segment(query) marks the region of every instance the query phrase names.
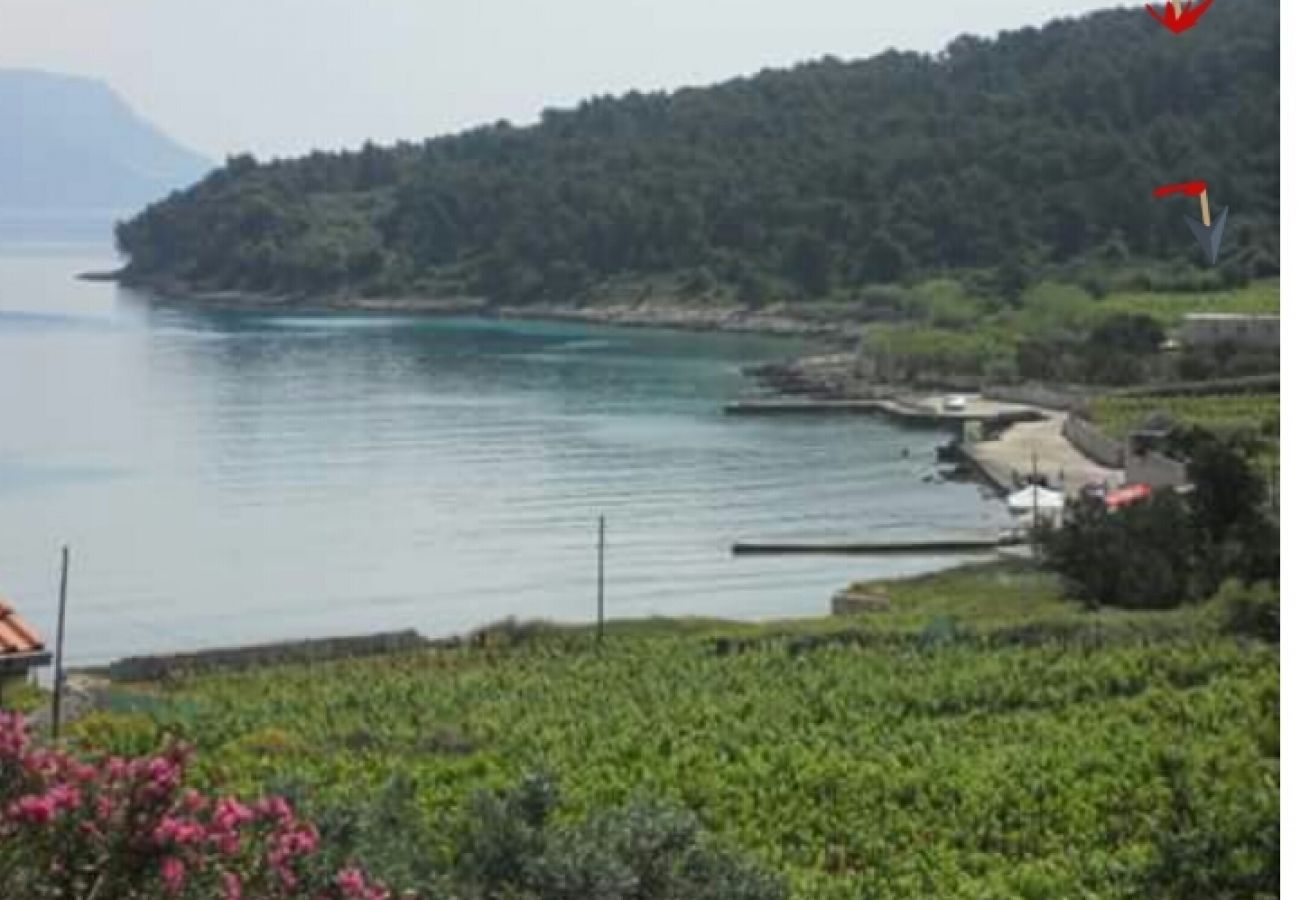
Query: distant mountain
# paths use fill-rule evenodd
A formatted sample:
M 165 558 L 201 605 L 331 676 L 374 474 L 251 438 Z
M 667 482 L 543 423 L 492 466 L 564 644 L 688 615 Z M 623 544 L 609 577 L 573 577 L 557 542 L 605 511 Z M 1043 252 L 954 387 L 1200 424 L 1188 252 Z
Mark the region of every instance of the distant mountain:
M 132 110 L 108 85 L 86 78 L 27 70 L 0 69 L 0 222 L 22 218 L 44 224 L 85 216 L 125 215 L 198 180 L 213 163 L 176 143 Z

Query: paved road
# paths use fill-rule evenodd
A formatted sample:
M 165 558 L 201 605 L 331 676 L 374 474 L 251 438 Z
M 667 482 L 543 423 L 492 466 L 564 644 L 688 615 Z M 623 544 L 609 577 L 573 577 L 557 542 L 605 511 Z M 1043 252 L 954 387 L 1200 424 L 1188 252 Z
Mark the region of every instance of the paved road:
M 1041 421 L 1014 424 L 997 439 L 970 444 L 968 448 L 970 455 L 1004 486 L 1012 483 L 1014 471 L 1026 475 L 1033 471 L 1035 454 L 1039 473 L 1045 476 L 1053 487 L 1059 487 L 1063 474 L 1066 493 L 1072 495 L 1088 482 L 1103 481 L 1117 488 L 1124 480 L 1124 471 L 1100 466 L 1080 453 L 1063 435 L 1066 413 L 1045 411 L 1047 418 Z

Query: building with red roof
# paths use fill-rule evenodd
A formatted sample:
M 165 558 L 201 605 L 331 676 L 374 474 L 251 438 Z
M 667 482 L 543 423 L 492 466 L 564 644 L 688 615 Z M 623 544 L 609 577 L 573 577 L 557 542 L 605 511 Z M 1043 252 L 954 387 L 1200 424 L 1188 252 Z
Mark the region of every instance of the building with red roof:
M 0 700 L 6 684 L 25 679 L 32 669 L 50 665 L 51 656 L 39 634 L 25 621 L 20 617 L 11 605 L 0 597 Z

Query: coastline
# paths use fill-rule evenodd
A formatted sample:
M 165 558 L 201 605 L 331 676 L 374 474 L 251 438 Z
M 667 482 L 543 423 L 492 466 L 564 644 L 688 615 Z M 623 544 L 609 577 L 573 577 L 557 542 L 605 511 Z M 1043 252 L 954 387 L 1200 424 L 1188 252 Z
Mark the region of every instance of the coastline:
M 524 305 L 496 304 L 481 297 L 465 296 L 440 297 L 416 295 L 366 297 L 346 295 L 303 296 L 270 294 L 238 290 L 204 290 L 173 279 L 143 279 L 127 277 L 121 272 L 88 272 L 77 275 L 80 280 L 115 283 L 141 292 L 165 305 L 255 311 L 289 311 L 311 313 L 376 313 L 439 316 L 474 316 L 492 319 L 558 321 L 625 327 L 661 328 L 701 332 L 746 333 L 822 339 L 841 346 L 857 340 L 862 323 L 820 321 L 790 312 L 788 305 L 776 304 L 756 309 L 735 305 L 692 304 L 663 295 L 635 302 L 607 302 L 587 304 L 544 303 Z
M 690 303 L 662 294 L 631 302 L 623 300 L 586 304 L 545 303 L 528 305 L 494 304 L 482 297 L 413 295 L 366 297 L 334 294 L 314 297 L 233 290 L 205 290 L 175 279 L 134 278 L 124 271 L 83 273 L 79 279 L 114 282 L 142 292 L 160 304 L 233 310 L 387 314 L 444 317 L 465 316 L 514 321 L 555 321 L 617 327 L 658 328 L 697 332 L 760 334 L 816 340 L 821 345 L 794 359 L 760 365 L 747 370 L 768 401 L 810 401 L 809 410 L 816 412 L 817 403 L 871 406 L 897 404 L 943 418 L 941 392 L 952 391 L 982 397 L 980 385 L 889 383 L 874 380 L 851 349 L 868 323 L 820 320 L 792 313 L 788 305 L 776 304 L 759 309 Z M 957 454 L 974 476 L 1003 496 L 1015 489 L 1019 473 L 1029 472 L 1040 446 L 1052 473 L 1067 473 L 1063 486 L 1076 489 L 1094 476 L 1122 479 L 1122 471 L 1103 470 L 1081 454 L 1060 430 L 1061 412 L 1052 405 L 1018 400 L 1000 405 L 1008 420 L 989 437 L 958 448 Z M 1035 420 L 1033 449 L 1027 449 L 1016 420 Z
M 834 323 L 791 314 L 789 306 L 775 305 L 759 309 L 688 303 L 664 294 L 639 301 L 580 304 L 496 305 L 474 296 L 396 296 L 367 298 L 342 295 L 316 297 L 262 294 L 244 291 L 204 291 L 182 284 L 124 278 L 121 273 L 99 273 L 88 276 L 98 281 L 110 280 L 141 292 L 141 303 L 154 302 L 179 309 L 244 310 L 275 313 L 382 314 L 440 317 L 465 316 L 506 320 L 556 320 L 606 326 L 660 328 L 702 332 L 742 332 L 811 339 L 814 346 L 794 350 L 801 358 L 749 367 L 747 373 L 766 397 L 843 400 L 842 406 L 898 406 L 900 420 L 954 428 L 967 419 L 983 420 L 990 417 L 1007 426 L 1016 418 L 1037 418 L 1046 408 L 1017 403 L 995 404 L 1001 408 L 984 412 L 982 401 L 974 401 L 966 414 L 945 414 L 942 393 L 915 385 L 877 382 L 851 346 L 867 323 L 856 321 Z M 1008 492 L 1007 479 L 989 473 L 988 455 L 1008 470 L 1029 471 L 1029 459 L 1020 460 L 1014 428 L 991 429 L 989 440 L 981 443 L 981 459 L 967 459 L 969 477 L 993 488 L 992 495 Z M 934 566 L 935 573 L 963 563 L 956 560 Z M 811 308 L 825 317 L 827 309 Z

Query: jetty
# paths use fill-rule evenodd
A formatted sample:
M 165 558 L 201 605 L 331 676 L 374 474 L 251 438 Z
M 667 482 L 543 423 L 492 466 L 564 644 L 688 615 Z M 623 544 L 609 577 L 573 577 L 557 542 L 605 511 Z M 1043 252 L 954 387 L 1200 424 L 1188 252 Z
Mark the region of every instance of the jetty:
M 962 408 L 948 408 L 944 396 L 923 396 L 911 397 L 896 395 L 890 397 L 851 399 L 787 398 L 751 398 L 730 402 L 723 408 L 726 415 L 858 414 L 889 416 L 896 421 L 924 426 L 950 426 L 963 427 L 968 423 L 995 428 L 1025 422 L 1035 422 L 1044 419 L 1044 413 L 1037 408 L 1021 404 L 999 402 L 979 397 L 968 397 Z
M 783 397 L 743 399 L 727 404 L 724 411 L 730 415 L 866 414 L 887 416 L 898 424 L 945 428 L 954 433 L 954 441 L 943 450 L 947 457 L 960 462 L 995 491 L 1005 496 L 1018 488 L 1034 468 L 1054 486 L 1073 496 L 1086 484 L 1100 482 L 1123 483 L 1125 472 L 1096 463 L 1075 447 L 1066 433 L 1067 412 L 1020 403 L 1005 402 L 978 395 L 961 394 L 961 405 L 948 404 L 949 395 L 899 392 L 872 398 L 827 398 Z M 965 548 L 944 551 L 945 541 L 930 549 L 904 549 L 893 552 L 963 552 Z M 828 550 L 823 552 L 890 552 L 879 550 Z
M 1086 484 L 1095 483 L 1123 484 L 1126 476 L 1124 470 L 1105 466 L 1088 458 L 1068 438 L 1065 427 L 1067 413 L 1051 412 L 1044 415 L 1040 421 L 1019 423 L 1003 432 L 997 440 L 969 442 L 956 445 L 953 451 L 1000 493 L 1009 494 L 1022 485 L 1033 468 L 1053 486 L 1074 497 Z
M 849 555 L 954 554 L 989 553 L 1026 543 L 1025 536 L 1005 533 L 996 535 L 960 538 L 920 540 L 882 541 L 808 541 L 763 542 L 757 541 L 737 542 L 732 545 L 732 555 Z

